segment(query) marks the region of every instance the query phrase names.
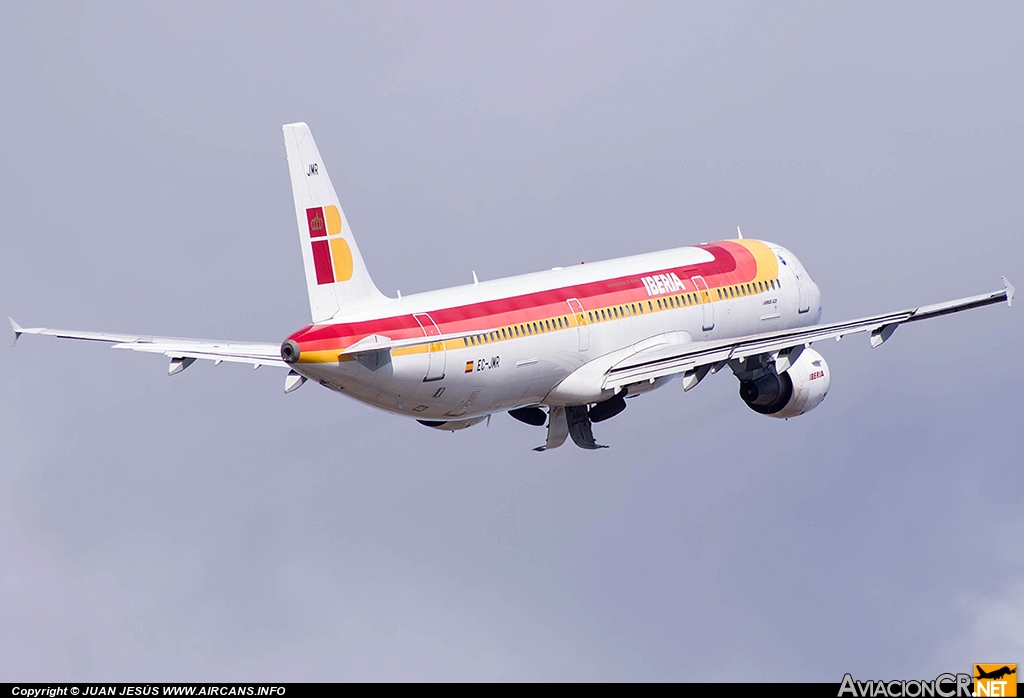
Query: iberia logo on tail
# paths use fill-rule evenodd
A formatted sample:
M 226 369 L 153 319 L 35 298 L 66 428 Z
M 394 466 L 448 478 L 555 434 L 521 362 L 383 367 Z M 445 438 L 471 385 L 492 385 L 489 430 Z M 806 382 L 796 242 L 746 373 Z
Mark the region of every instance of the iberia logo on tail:
M 329 206 L 306 209 L 309 233 L 310 235 L 316 275 L 318 285 L 347 281 L 353 276 L 353 260 L 350 248 L 347 242 L 341 235 L 343 226 L 340 211 L 336 206 Z

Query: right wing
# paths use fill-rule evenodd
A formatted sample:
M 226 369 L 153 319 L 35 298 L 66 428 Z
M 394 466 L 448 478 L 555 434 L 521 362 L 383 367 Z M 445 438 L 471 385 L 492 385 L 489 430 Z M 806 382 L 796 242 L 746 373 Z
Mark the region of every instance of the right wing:
M 255 368 L 266 365 L 288 368 L 280 356 L 280 347 L 276 344 L 229 342 L 213 340 L 166 338 L 44 328 L 22 328 L 13 319 L 8 318 L 15 335 L 15 342 L 24 334 L 49 336 L 107 343 L 116 349 L 127 349 L 148 353 L 162 354 L 170 358 L 169 375 L 179 373 L 198 359 L 211 360 L 216 363 L 227 362 L 250 364 Z
M 1015 288 L 1003 277 L 1004 289 L 998 291 L 931 305 L 843 322 L 777 331 L 730 339 L 682 344 L 662 344 L 631 355 L 612 365 L 605 375 L 603 388 L 613 390 L 643 381 L 683 373 L 685 389 L 693 388 L 709 370 L 724 367 L 727 362 L 762 355 L 772 356 L 782 372 L 788 364 L 787 350 L 808 345 L 813 342 L 868 331 L 872 348 L 879 346 L 888 339 L 899 325 L 1006 301 L 1010 306 Z

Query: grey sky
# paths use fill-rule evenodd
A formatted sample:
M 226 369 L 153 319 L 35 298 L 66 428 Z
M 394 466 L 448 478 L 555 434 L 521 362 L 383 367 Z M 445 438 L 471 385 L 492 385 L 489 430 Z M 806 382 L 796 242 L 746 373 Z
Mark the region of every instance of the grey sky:
M 833 368 L 832 393 L 817 411 L 788 423 L 762 418 L 743 406 L 730 375 L 716 376 L 686 395 L 673 383 L 595 429 L 608 451 L 530 453 L 544 433 L 503 416 L 459 434 L 439 434 L 311 386 L 285 397 L 282 371 L 199 365 L 170 380 L 162 360 L 31 336 L 0 352 L 0 680 L 461 679 L 811 679 L 929 677 L 982 661 L 1024 661 L 1024 537 L 1020 352 L 1024 310 L 995 307 L 904 328 L 878 351 L 860 337 L 818 347 Z M 1024 288 L 1022 9 L 1019 4 L 600 4 L 487 4 L 22 3 L 5 7 L 1 25 L 0 312 L 25 324 L 276 342 L 309 319 L 280 126 L 299 119 L 310 123 L 375 281 L 386 293 L 408 293 L 564 264 L 651 251 L 743 233 L 782 243 L 799 255 L 823 291 L 827 321 L 997 289 L 1001 273 Z

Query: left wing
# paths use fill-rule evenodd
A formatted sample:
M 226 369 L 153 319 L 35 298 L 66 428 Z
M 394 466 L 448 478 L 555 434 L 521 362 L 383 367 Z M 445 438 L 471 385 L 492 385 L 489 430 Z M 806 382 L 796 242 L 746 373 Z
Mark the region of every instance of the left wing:
M 612 365 L 605 374 L 603 389 L 616 390 L 624 386 L 679 373 L 684 374 L 684 390 L 692 389 L 709 371 L 715 372 L 733 360 L 740 360 L 759 355 L 769 355 L 780 373 L 787 370 L 790 364 L 788 352 L 813 342 L 868 331 L 872 348 L 878 347 L 890 337 L 899 325 L 1006 301 L 1010 306 L 1015 288 L 1003 277 L 1004 289 L 998 291 L 941 303 L 843 322 L 784 330 L 716 341 L 661 345 L 633 354 Z
M 15 337 L 15 343 L 22 334 L 39 335 L 108 343 L 115 349 L 126 349 L 149 353 L 162 354 L 170 358 L 169 375 L 179 373 L 199 359 L 211 360 L 216 363 L 227 362 L 250 364 L 255 368 L 266 365 L 288 368 L 287 364 L 281 359 L 279 344 L 228 342 L 214 340 L 166 338 L 44 328 L 22 328 L 13 319 L 9 318 Z

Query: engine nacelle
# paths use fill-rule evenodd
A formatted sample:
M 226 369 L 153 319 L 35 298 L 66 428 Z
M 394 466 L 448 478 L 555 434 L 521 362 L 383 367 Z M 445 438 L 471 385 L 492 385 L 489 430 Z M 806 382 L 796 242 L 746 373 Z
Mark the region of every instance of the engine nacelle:
M 817 407 L 824 399 L 830 387 L 830 371 L 823 357 L 815 351 L 806 347 L 786 373 L 777 374 L 773 368 L 766 371 L 759 377 L 740 381 L 740 396 L 749 407 L 758 413 L 777 418 L 788 418 L 801 415 Z

